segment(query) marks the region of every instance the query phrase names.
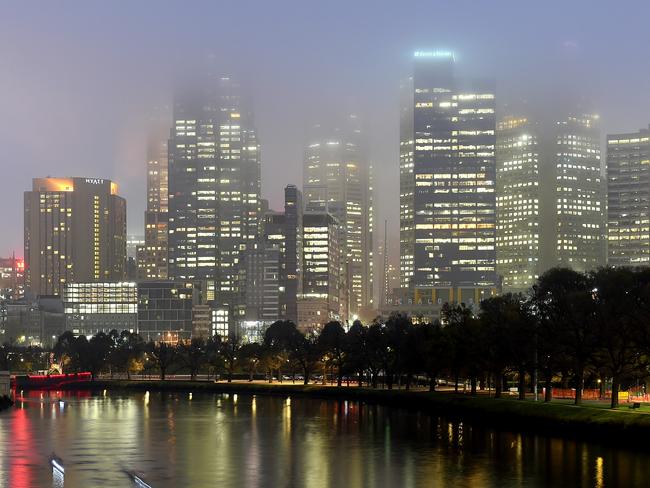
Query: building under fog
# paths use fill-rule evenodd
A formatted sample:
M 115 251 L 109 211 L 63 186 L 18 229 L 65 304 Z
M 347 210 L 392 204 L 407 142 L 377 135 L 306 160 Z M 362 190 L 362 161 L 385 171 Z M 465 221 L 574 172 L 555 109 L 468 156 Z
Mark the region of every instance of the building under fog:
M 530 288 L 543 272 L 554 266 L 562 266 L 581 271 L 593 270 L 604 263 L 604 185 L 601 174 L 599 119 L 596 115 L 584 114 L 564 116 L 557 115 L 545 121 L 528 116 L 507 115 L 499 122 L 497 130 L 497 267 L 504 292 L 523 292 Z
M 319 125 L 312 128 L 304 159 L 303 176 L 304 203 L 308 211 L 329 213 L 338 221 L 340 234 L 342 279 L 341 316 L 344 320 L 358 314 L 361 310 L 373 306 L 373 245 L 372 241 L 373 223 L 372 179 L 370 166 L 364 153 L 358 119 L 354 115 L 349 117 L 341 127 L 330 131 Z
M 260 149 L 250 113 L 242 104 L 238 86 L 232 79 L 225 77 L 212 77 L 203 85 L 190 93 L 177 96 L 174 106 L 169 152 L 168 274 L 174 280 L 199 280 L 205 282 L 206 300 L 233 307 L 237 293 L 236 286 L 240 254 L 258 237 L 260 222 Z
M 145 224 L 144 243 L 138 254 L 138 271 L 137 276 L 139 280 L 163 280 L 168 278 L 168 191 L 168 150 L 167 139 L 169 135 L 165 125 L 161 125 L 150 134 L 147 149 L 147 204 L 144 218 Z
M 540 274 L 541 258 L 540 240 L 541 218 L 540 206 L 542 201 L 541 195 L 540 150 L 538 126 L 524 117 L 506 117 L 497 125 L 497 234 L 496 238 L 497 252 L 497 271 L 502 279 L 503 291 L 522 292 L 531 287 Z
M 570 116 L 556 123 L 555 142 L 555 214 L 556 265 L 569 267 L 578 271 L 590 271 L 604 264 L 605 234 L 605 221 L 604 186 L 601 175 L 600 138 L 600 128 L 598 115 L 582 114 Z
M 400 154 L 400 264 L 401 286 L 412 291 L 410 298 L 411 304 L 457 302 L 475 303 L 496 292 L 496 231 L 495 92 L 493 82 L 460 78 L 456 75 L 454 54 L 444 51 L 419 51 L 414 54 L 412 78 L 402 86 L 402 98 Z

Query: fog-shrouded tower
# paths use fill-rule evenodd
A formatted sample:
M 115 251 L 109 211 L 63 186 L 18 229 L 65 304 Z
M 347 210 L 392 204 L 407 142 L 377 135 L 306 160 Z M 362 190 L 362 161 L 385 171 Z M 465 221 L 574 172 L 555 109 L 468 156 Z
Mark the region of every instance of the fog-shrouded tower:
M 33 295 L 61 295 L 65 284 L 73 282 L 119 281 L 124 279 L 126 259 L 126 200 L 118 195 L 117 185 L 108 179 L 94 178 L 47 178 L 33 178 L 32 190 L 24 193 L 24 212 L 26 287 Z
M 634 133 L 613 134 L 607 136 L 608 226 L 608 264 L 612 266 L 650 266 L 650 129 L 643 129 Z
M 500 121 L 497 127 L 497 271 L 502 278 L 503 292 L 524 292 L 532 286 L 540 274 L 540 245 L 541 215 L 540 211 L 542 186 L 540 179 L 540 147 L 538 131 L 538 125 L 524 117 L 507 116 Z
M 415 302 L 424 299 L 439 303 L 449 301 L 475 303 L 496 292 L 496 231 L 495 94 L 493 82 L 458 78 L 455 73 L 455 61 L 452 53 L 445 51 L 417 51 L 414 55 L 413 77 L 402 86 L 400 161 L 400 261 L 401 287 L 415 290 Z
M 144 247 L 138 250 L 138 278 L 142 280 L 156 280 L 167 279 L 168 275 L 168 192 L 168 142 L 169 132 L 168 125 L 161 123 L 156 123 L 150 132 L 147 145 L 147 205 L 145 213 L 145 240 Z
M 340 234 L 342 281 L 341 288 L 344 295 L 341 299 L 342 309 L 340 313 L 343 321 L 353 317 L 363 309 L 373 305 L 373 244 L 372 240 L 373 224 L 372 170 L 366 158 L 358 117 L 352 115 L 338 128 L 329 130 L 319 125 L 313 127 L 305 153 L 303 173 L 303 190 L 305 206 L 308 211 L 330 213 L 337 221 Z
M 174 279 L 201 280 L 206 283 L 205 298 L 226 305 L 233 306 L 240 253 L 258 237 L 260 222 L 260 149 L 251 114 L 242 103 L 239 85 L 228 77 L 211 77 L 190 93 L 179 94 L 175 100 L 169 150 L 169 276 Z
M 604 263 L 605 236 L 604 199 L 604 188 L 601 176 L 600 135 L 599 116 L 585 113 L 584 115 L 571 115 L 556 123 L 554 138 L 555 146 L 555 214 L 556 265 L 569 267 L 577 271 L 591 271 Z

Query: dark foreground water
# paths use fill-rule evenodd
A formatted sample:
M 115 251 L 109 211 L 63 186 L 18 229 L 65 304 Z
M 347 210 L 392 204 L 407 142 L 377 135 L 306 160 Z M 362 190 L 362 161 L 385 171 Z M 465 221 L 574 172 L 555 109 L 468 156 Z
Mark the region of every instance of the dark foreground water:
M 139 471 L 153 488 L 166 487 L 413 487 L 418 486 L 457 487 L 586 486 L 593 487 L 650 486 L 650 454 L 612 448 L 572 440 L 498 431 L 400 410 L 343 401 L 239 395 L 202 395 L 146 393 L 123 394 L 63 394 L 61 403 L 55 394 L 32 392 L 27 397 L 17 399 L 15 408 L 0 414 L 0 487 L 135 487 L 126 471 Z M 65 477 L 55 476 L 48 459 L 53 452 L 64 462 Z

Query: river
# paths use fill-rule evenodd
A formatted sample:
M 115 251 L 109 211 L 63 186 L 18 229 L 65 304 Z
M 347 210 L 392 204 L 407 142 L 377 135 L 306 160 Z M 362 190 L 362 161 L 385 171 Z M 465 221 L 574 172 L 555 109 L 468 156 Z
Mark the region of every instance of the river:
M 55 393 L 27 392 L 17 398 L 15 407 L 0 414 L 0 487 L 134 487 L 127 472 L 138 471 L 151 487 L 395 487 L 446 486 L 497 487 L 581 486 L 589 487 L 646 486 L 650 483 L 650 454 L 569 439 L 501 431 L 397 409 L 345 401 L 224 394 L 124 393 Z M 64 465 L 64 476 L 56 472 L 49 462 L 54 453 Z

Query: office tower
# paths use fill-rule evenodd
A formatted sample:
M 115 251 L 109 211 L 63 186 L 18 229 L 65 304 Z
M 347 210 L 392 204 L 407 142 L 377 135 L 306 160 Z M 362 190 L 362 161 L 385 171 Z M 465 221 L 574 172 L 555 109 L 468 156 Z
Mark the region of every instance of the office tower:
M 285 271 L 286 281 L 282 307 L 284 312 L 284 318 L 293 322 L 298 323 L 298 298 L 302 292 L 303 227 L 303 207 L 302 192 L 294 185 L 288 185 L 285 189 L 285 205 L 284 210 L 285 234 Z
M 330 320 L 340 320 L 341 300 L 340 284 L 341 280 L 340 233 L 338 223 L 334 217 L 326 213 L 305 213 L 303 217 L 303 255 L 302 278 L 302 293 L 298 302 L 298 325 L 301 330 L 307 332 L 317 330 Z
M 578 271 L 590 271 L 604 264 L 604 205 L 603 200 L 604 190 L 601 177 L 600 138 L 599 120 L 597 115 L 572 115 L 556 123 L 555 142 L 555 206 L 556 265 L 571 267 Z
M 635 133 L 607 135 L 607 173 L 608 225 L 608 264 L 612 266 L 648 266 L 650 262 L 650 129 L 643 129 Z
M 260 149 L 251 116 L 240 101 L 239 88 L 229 77 L 209 78 L 206 86 L 200 87 L 190 95 L 177 97 L 174 107 L 174 120 L 169 143 L 169 171 L 168 262 L 169 276 L 176 280 L 200 280 L 206 283 L 205 300 L 233 306 L 240 253 L 258 237 L 260 221 Z
M 301 192 L 293 185 L 288 185 L 285 189 L 285 212 L 266 210 L 261 226 L 263 230 L 261 236 L 242 253 L 241 264 L 239 269 L 238 332 L 240 337 L 247 340 L 261 332 L 272 323 L 280 319 L 290 320 L 297 324 L 297 303 L 300 286 L 300 275 L 302 252 L 302 215 Z
M 497 254 L 497 273 L 502 277 L 502 287 L 504 292 L 523 292 L 531 287 L 540 274 L 540 212 L 541 198 L 540 163 L 538 127 L 526 118 L 509 116 L 501 120 L 497 126 L 497 148 L 496 153 L 497 175 L 497 234 L 496 238 Z
M 342 262 L 341 266 L 344 270 L 341 301 L 342 305 L 341 315 L 344 320 L 357 314 L 362 308 L 371 306 L 373 301 L 372 282 L 372 228 L 373 227 L 371 169 L 365 158 L 361 140 L 358 117 L 351 115 L 342 127 L 329 131 L 320 126 L 314 126 L 305 154 L 305 162 L 303 170 L 303 188 L 305 204 L 308 211 L 330 213 L 339 223 Z
M 476 303 L 496 291 L 496 266 L 495 234 L 496 228 L 495 163 L 496 129 L 494 85 L 490 82 L 456 78 L 453 53 L 440 51 L 417 51 L 414 56 L 413 78 L 402 86 L 402 100 L 400 156 L 400 264 L 402 286 L 416 291 L 414 301 L 426 300 L 441 303 L 449 301 Z
M 118 281 L 124 279 L 126 254 L 126 201 L 117 194 L 117 185 L 109 180 L 96 178 L 35 178 L 32 190 L 24 193 L 24 205 L 26 287 L 35 295 L 60 295 L 66 283 L 76 282 Z
M 263 322 L 269 324 L 283 317 L 282 305 L 285 286 L 285 258 L 286 254 L 284 228 L 285 215 L 279 212 L 267 211 L 263 221 L 264 234 L 248 246 L 246 250 L 242 252 L 238 288 L 240 294 L 238 320 L 248 322 Z
M 144 245 L 138 255 L 138 271 L 137 276 L 139 280 L 166 280 L 168 276 L 167 254 L 168 240 L 168 157 L 167 137 L 169 133 L 164 124 L 157 124 L 156 128 L 150 134 L 147 147 L 147 206 L 144 217 L 145 225 Z

